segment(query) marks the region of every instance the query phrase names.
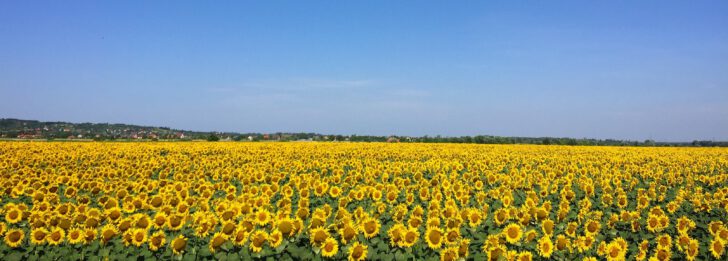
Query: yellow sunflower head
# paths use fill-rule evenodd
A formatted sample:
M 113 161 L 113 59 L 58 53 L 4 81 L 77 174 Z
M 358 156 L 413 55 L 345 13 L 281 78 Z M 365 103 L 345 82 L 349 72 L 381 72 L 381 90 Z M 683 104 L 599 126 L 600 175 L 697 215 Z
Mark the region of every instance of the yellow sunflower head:
M 63 229 L 59 227 L 54 227 L 49 233 L 46 239 L 47 243 L 50 245 L 58 245 L 60 244 L 64 241 L 65 237 L 65 232 Z
M 710 252 L 713 257 L 720 260 L 724 253 L 725 249 L 725 243 L 720 240 L 721 239 L 715 238 L 710 242 L 709 248 L 710 246 Z
M 13 207 L 8 210 L 6 210 L 5 215 L 5 220 L 10 224 L 15 224 L 19 222 L 23 219 L 23 211 L 16 207 Z
M 131 231 L 131 243 L 135 246 L 139 247 L 147 241 L 147 230 L 145 229 L 140 228 L 136 228 L 129 231 Z
M 367 256 L 368 252 L 368 246 L 360 243 L 359 242 L 355 242 L 349 249 L 348 258 L 349 261 L 356 261 L 365 260 Z
M 278 220 L 277 224 L 277 228 L 285 237 L 289 237 L 294 235 L 296 232 L 295 224 L 293 219 L 286 217 L 279 220 Z
M 406 231 L 404 231 L 402 240 L 400 246 L 405 248 L 413 246 L 418 241 L 419 237 L 419 231 L 415 228 L 411 227 L 406 229 Z
M 449 246 L 457 244 L 458 242 L 461 238 L 460 229 L 456 227 L 457 228 L 450 228 L 445 231 L 445 243 Z
M 456 247 L 447 247 L 440 251 L 440 260 L 443 261 L 453 261 L 458 260 L 459 256 L 458 250 L 460 250 Z
M 255 214 L 255 223 L 260 226 L 264 226 L 268 224 L 271 220 L 272 215 L 271 214 L 270 212 L 264 209 L 259 209 Z
M 72 244 L 82 244 L 86 242 L 85 238 L 85 234 L 83 230 L 79 228 L 74 228 L 70 230 L 69 231 L 67 237 L 68 238 L 68 242 Z
M 84 238 L 85 242 L 91 242 L 96 239 L 98 232 L 96 228 L 88 228 L 84 229 Z
M 262 248 L 265 243 L 268 239 L 268 234 L 264 231 L 260 230 L 256 230 L 251 234 L 250 239 L 250 249 L 255 253 L 262 251 Z
M 30 236 L 30 240 L 32 244 L 38 245 L 43 244 L 45 243 L 48 232 L 45 228 L 35 228 L 31 230 Z
M 585 225 L 585 233 L 588 235 L 595 235 L 599 232 L 601 225 L 598 221 L 594 220 L 588 220 Z
M 554 231 L 554 221 L 550 219 L 547 219 L 543 220 L 541 225 L 542 231 L 545 235 L 547 235 L 552 236 Z
M 108 242 L 114 238 L 119 232 L 115 226 L 111 224 L 108 224 L 101 228 L 101 231 L 100 236 L 103 244 L 107 243 Z
M 215 253 L 222 245 L 226 243 L 228 239 L 228 235 L 222 232 L 218 232 L 214 234 L 210 240 L 209 244 L 209 248 L 211 253 Z
M 316 246 L 320 246 L 326 239 L 330 237 L 329 233 L 326 229 L 322 227 L 318 227 L 310 230 L 310 240 L 312 245 Z
M 554 246 L 549 236 L 543 236 L 538 242 L 538 247 L 539 255 L 545 258 L 549 258 L 552 254 L 554 250 Z
M 440 228 L 434 227 L 428 227 L 425 234 L 425 238 L 428 245 L 431 249 L 439 249 L 443 242 L 443 238 L 444 234 L 442 230 Z
M 366 238 L 371 238 L 377 235 L 379 232 L 381 225 L 378 220 L 372 217 L 367 217 L 362 220 L 362 221 L 360 225 L 360 231 L 362 231 Z
M 9 229 L 5 234 L 4 241 L 6 245 L 12 248 L 16 248 L 18 247 L 22 244 L 25 237 L 25 233 L 23 230 L 19 229 Z
M 279 246 L 280 246 L 283 241 L 283 236 L 282 232 L 277 229 L 275 229 L 269 234 L 268 239 L 269 244 L 272 248 L 276 248 Z
M 342 243 L 347 244 L 345 243 L 349 242 L 354 239 L 358 234 L 358 227 L 351 221 L 347 221 L 349 222 L 344 223 L 343 228 L 339 229 L 339 233 L 341 237 Z
M 157 212 L 153 218 L 153 226 L 158 229 L 164 228 L 164 227 L 167 223 L 167 217 L 166 213 L 159 211 L 161 212 Z
M 155 251 L 159 250 L 159 249 L 165 245 L 166 241 L 166 236 L 164 232 L 160 230 L 153 233 L 149 239 L 149 246 L 150 250 Z
M 188 239 L 183 236 L 184 235 L 179 235 L 170 242 L 170 247 L 175 255 L 181 255 L 184 251 L 186 248 Z
M 338 242 L 334 239 L 330 237 L 325 240 L 321 246 L 321 255 L 324 257 L 332 257 L 338 253 Z
M 515 244 L 519 242 L 523 234 L 521 227 L 517 224 L 508 224 L 510 225 L 506 226 L 502 233 L 506 239 L 507 242 L 511 244 Z
M 246 243 L 248 239 L 249 233 L 244 227 L 239 225 L 236 230 L 235 233 L 232 238 L 234 244 L 238 246 L 242 246 Z

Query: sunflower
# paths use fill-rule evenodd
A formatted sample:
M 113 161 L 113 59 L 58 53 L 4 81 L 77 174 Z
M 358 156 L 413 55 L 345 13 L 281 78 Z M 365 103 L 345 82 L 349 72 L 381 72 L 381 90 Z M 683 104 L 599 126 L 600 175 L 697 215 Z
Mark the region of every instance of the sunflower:
M 282 233 L 283 236 L 288 237 L 293 236 L 296 232 L 295 223 L 294 225 L 294 220 L 288 217 L 287 217 L 280 219 L 276 222 L 277 226 L 276 226 L 278 230 Z
M 246 243 L 248 239 L 249 233 L 244 227 L 239 225 L 236 230 L 234 235 L 232 239 L 234 244 L 238 246 L 242 246 Z
M 222 224 L 221 231 L 221 232 L 227 235 L 227 236 L 231 236 L 234 233 L 236 229 L 236 225 L 234 222 L 230 221 L 226 221 Z
M 212 237 L 209 242 L 209 249 L 211 253 L 215 253 L 223 244 L 227 242 L 228 239 L 228 235 L 222 232 L 216 232 Z
M 724 244 L 728 243 L 728 227 L 723 226 L 716 234 L 715 237 L 722 241 Z
M 565 232 L 568 237 L 575 238 L 576 236 L 576 231 L 578 227 L 578 224 L 575 222 L 569 222 L 567 225 Z
M 605 252 L 606 252 L 606 256 L 607 260 L 611 261 L 618 260 L 623 260 L 625 259 L 626 251 L 621 245 L 615 242 L 610 242 L 612 243 L 607 244 Z
M 725 245 L 720 239 L 716 238 L 714 238 L 710 243 L 710 252 L 713 257 L 717 259 L 721 259 L 721 257 L 724 253 Z
M 699 242 L 695 239 L 691 239 L 689 243 L 685 252 L 686 256 L 688 260 L 695 260 L 699 252 Z
M 125 232 L 130 229 L 131 229 L 133 224 L 133 220 L 132 217 L 127 217 L 122 219 L 121 219 L 117 226 L 118 230 L 121 232 Z
M 25 235 L 24 231 L 20 229 L 11 229 L 5 233 L 4 241 L 6 245 L 12 248 L 16 248 L 20 246 L 23 242 Z
M 333 198 L 338 198 L 341 194 L 342 191 L 341 190 L 338 186 L 332 186 L 329 190 L 329 195 Z
M 330 234 L 325 228 L 319 227 L 310 230 L 310 241 L 313 246 L 320 246 L 326 239 L 330 237 Z
M 87 228 L 85 229 L 84 230 L 84 241 L 87 242 L 91 242 L 96 239 L 98 233 L 97 229 L 93 228 Z
M 594 220 L 590 220 L 586 222 L 585 227 L 585 231 L 584 231 L 586 235 L 594 236 L 595 235 L 599 232 L 601 225 L 598 221 Z M 553 231 L 553 222 L 551 222 L 551 227 Z
M 48 232 L 45 228 L 35 228 L 31 230 L 30 234 L 30 238 L 31 244 L 38 245 L 43 244 L 45 243 Z
M 720 229 L 722 226 L 723 228 L 723 222 L 721 221 L 711 221 L 708 225 L 708 229 L 711 235 L 715 236 Z
M 161 212 L 157 212 L 153 218 L 153 222 L 152 223 L 155 229 L 162 229 L 167 223 L 167 217 L 166 213 L 159 211 Z
M 556 240 L 555 244 L 556 250 L 560 251 L 567 250 L 570 246 L 570 242 L 568 238 L 564 235 L 558 235 L 556 238 Z
M 442 230 L 440 228 L 432 227 L 428 227 L 425 234 L 425 238 L 428 246 L 432 249 L 439 249 L 442 244 L 443 239 L 442 239 L 444 235 Z
M 419 237 L 419 231 L 415 228 L 410 227 L 403 231 L 402 236 L 403 234 L 402 239 L 400 242 L 399 246 L 405 248 L 411 247 L 418 241 Z
M 6 223 L 2 222 L 0 222 L 0 236 L 4 236 L 6 232 L 8 229 L 8 227 Z M 1 208 L 0 211 L 2 211 Z
M 82 229 L 78 228 L 72 228 L 68 233 L 67 238 L 68 236 L 68 242 L 71 244 L 82 244 L 86 242 L 84 235 L 84 231 Z
M 519 261 L 529 261 L 533 260 L 533 256 L 531 252 L 525 251 L 520 253 L 519 252 L 517 259 Z
M 646 225 L 647 223 L 647 230 L 651 232 L 655 232 L 658 231 L 660 225 L 659 221 L 659 217 L 657 215 L 649 214 L 647 220 Z
M 501 209 L 496 210 L 495 214 L 494 212 L 494 217 L 495 223 L 499 226 L 503 224 L 506 220 L 510 218 L 509 215 L 508 211 L 505 211 L 507 210 L 501 208 Z
M 131 243 L 135 246 L 139 247 L 147 241 L 147 230 L 145 229 L 140 228 L 137 228 L 130 230 L 131 238 Z
M 506 251 L 507 253 L 505 246 L 503 245 L 488 246 L 487 244 L 483 246 L 483 250 L 486 254 L 488 258 L 486 259 L 489 260 L 500 260 L 501 257 L 505 257 Z
M 379 232 L 381 225 L 377 219 L 371 217 L 367 217 L 361 222 L 360 227 L 360 231 L 362 231 L 366 238 L 371 238 L 377 235 Z
M 338 242 L 334 239 L 330 237 L 323 242 L 323 243 L 321 247 L 321 255 L 324 257 L 332 257 L 338 253 Z
M 255 213 L 255 217 L 254 221 L 257 225 L 262 226 L 264 226 L 268 224 L 271 220 L 271 216 L 272 216 L 270 212 L 264 209 L 260 209 Z
M 10 224 L 15 224 L 21 221 L 23 217 L 23 213 L 20 209 L 16 207 L 13 207 L 6 211 L 5 216 L 5 220 Z
M 679 218 L 676 226 L 679 233 L 686 233 L 691 229 L 695 228 L 696 225 L 695 222 L 684 216 L 680 218 Z
M 184 251 L 187 245 L 187 241 L 189 241 L 183 235 L 179 235 L 170 242 L 170 246 L 172 250 L 175 255 L 181 255 Z
M 151 251 L 156 251 L 165 245 L 166 241 L 166 236 L 164 232 L 160 230 L 153 233 L 149 239 L 149 247 Z
M 539 255 L 546 258 L 549 258 L 552 254 L 554 250 L 554 245 L 549 236 L 543 236 L 542 238 L 538 240 L 538 247 Z
M 348 221 L 344 223 L 343 227 L 338 230 L 340 237 L 341 235 L 341 240 L 343 244 L 346 244 L 352 240 L 356 237 L 358 233 L 358 229 L 352 221 Z
M 387 231 L 387 235 L 390 240 L 390 245 L 393 246 L 398 246 L 402 244 L 403 239 L 403 235 L 407 228 L 403 224 L 399 223 L 396 223 Z
M 448 246 L 452 245 L 457 244 L 461 237 L 460 230 L 459 228 L 449 228 L 445 233 L 445 244 L 449 245 Z
M 283 236 L 282 232 L 276 229 L 274 229 L 269 235 L 268 240 L 269 244 L 272 248 L 276 248 L 281 245 L 281 244 L 283 241 Z
M 458 260 L 458 250 L 460 250 L 456 247 L 447 247 L 440 252 L 440 260 L 443 261 L 453 261 Z
M 473 228 L 477 227 L 478 226 L 482 223 L 483 218 L 483 214 L 479 211 L 477 210 L 473 210 L 468 212 L 468 222 L 470 227 Z
M 502 232 L 505 237 L 507 242 L 511 244 L 515 244 L 519 242 L 523 234 L 521 227 L 517 224 L 509 224 Z
M 524 234 L 524 241 L 528 243 L 536 239 L 537 233 L 534 229 L 533 229 L 526 231 Z
M 100 237 L 101 235 L 102 244 L 104 244 L 108 242 L 116 236 L 119 232 L 115 226 L 111 224 L 108 224 L 101 228 L 101 232 Z
M 541 228 L 543 233 L 546 235 L 553 236 L 554 228 L 554 221 L 550 219 L 544 219 L 541 224 Z
M 667 249 L 669 250 L 672 245 L 672 239 L 669 235 L 665 234 L 662 234 L 656 238 L 657 243 L 658 243 L 657 247 L 663 249 Z
M 368 252 L 368 246 L 360 243 L 359 242 L 355 242 L 349 249 L 348 258 L 349 261 L 356 261 L 365 260 L 367 256 Z
M 577 238 L 576 242 L 577 248 L 580 252 L 584 252 L 590 250 L 595 240 L 596 239 L 592 236 L 589 235 L 585 236 L 581 236 Z
M 251 250 L 255 253 L 262 251 L 262 248 L 264 244 L 268 239 L 268 235 L 265 231 L 259 230 L 253 231 L 250 237 L 250 241 L 251 241 L 249 246 Z
M 471 243 L 470 239 L 465 238 L 460 241 L 458 245 L 458 256 L 463 258 L 467 258 L 469 254 L 469 250 L 470 244 Z
M 167 225 L 169 229 L 175 231 L 179 230 L 184 226 L 186 221 L 184 216 L 181 214 L 173 214 L 169 216 L 167 221 Z
M 64 241 L 65 237 L 65 232 L 62 228 L 58 227 L 56 227 L 51 230 L 46 239 L 49 245 L 58 245 Z
M 106 209 L 104 212 L 105 216 L 110 220 L 115 221 L 119 220 L 122 216 L 122 214 L 121 209 L 117 207 L 112 207 L 114 208 Z

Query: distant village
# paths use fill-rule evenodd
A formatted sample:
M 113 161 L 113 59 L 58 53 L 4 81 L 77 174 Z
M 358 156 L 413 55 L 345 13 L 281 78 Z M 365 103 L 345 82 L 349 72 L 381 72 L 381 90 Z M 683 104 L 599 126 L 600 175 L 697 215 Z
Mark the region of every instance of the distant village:
M 29 120 L 7 119 L 0 119 L 0 138 L 9 139 L 38 139 L 61 140 L 180 140 L 246 141 L 352 141 L 352 136 L 334 135 L 325 135 L 313 133 L 245 133 L 219 132 L 203 132 L 179 130 L 163 127 L 151 127 L 123 124 L 89 123 L 44 122 Z M 400 138 L 390 137 L 360 136 L 353 136 L 355 141 L 381 141 L 398 142 Z

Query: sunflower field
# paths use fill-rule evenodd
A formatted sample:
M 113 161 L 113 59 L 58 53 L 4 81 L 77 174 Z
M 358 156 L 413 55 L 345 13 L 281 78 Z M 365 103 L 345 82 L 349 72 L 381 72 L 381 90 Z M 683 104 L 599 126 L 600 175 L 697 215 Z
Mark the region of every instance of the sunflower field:
M 131 259 L 198 260 L 203 259 L 226 260 L 438 260 L 727 260 L 728 228 L 728 148 L 661 148 L 435 144 L 340 143 L 143 142 L 0 142 L 0 260 L 124 260 Z

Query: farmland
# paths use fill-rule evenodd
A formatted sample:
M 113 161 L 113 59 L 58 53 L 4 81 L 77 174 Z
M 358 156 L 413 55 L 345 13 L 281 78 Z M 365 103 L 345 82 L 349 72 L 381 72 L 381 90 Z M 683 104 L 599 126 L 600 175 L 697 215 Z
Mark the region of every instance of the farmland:
M 670 260 L 725 260 L 728 241 L 728 148 L 584 147 L 523 145 L 340 143 L 93 142 L 0 142 L 0 260 L 68 259 L 182 259 L 357 260 L 456 260 L 460 259 L 555 260 Z

